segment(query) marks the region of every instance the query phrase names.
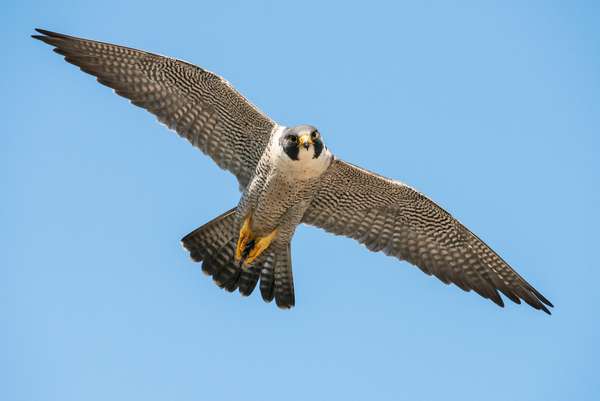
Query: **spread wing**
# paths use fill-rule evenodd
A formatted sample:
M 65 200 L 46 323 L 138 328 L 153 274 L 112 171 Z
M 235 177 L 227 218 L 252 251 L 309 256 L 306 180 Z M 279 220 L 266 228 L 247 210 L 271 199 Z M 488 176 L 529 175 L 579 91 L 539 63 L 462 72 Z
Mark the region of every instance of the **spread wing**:
M 488 246 L 448 213 L 426 197 L 413 189 L 401 183 L 388 179 L 342 161 L 335 160 L 323 177 L 323 181 L 304 217 L 303 222 L 320 227 L 331 233 L 352 238 L 363 244 L 371 251 L 382 251 L 387 254 L 412 263 L 429 275 L 433 274 L 446 284 L 453 283 L 466 291 L 472 290 L 500 305 L 504 305 L 498 290 L 517 304 L 521 299 L 533 307 L 550 314 L 547 306 L 553 306 L 549 301 L 518 274 Z
M 130 48 L 70 36 L 39 29 L 35 30 L 41 34 L 31 36 L 55 47 L 54 51 L 65 56 L 66 61 L 80 67 L 83 71 L 95 76 L 99 82 L 114 89 L 116 93 L 129 99 L 134 104 L 143 108 L 156 115 L 158 119 L 212 158 L 220 167 L 229 170 L 237 177 L 241 187 L 245 187 L 251 179 L 256 165 L 268 142 L 275 123 L 253 106 L 226 81 L 219 76 L 186 62 Z

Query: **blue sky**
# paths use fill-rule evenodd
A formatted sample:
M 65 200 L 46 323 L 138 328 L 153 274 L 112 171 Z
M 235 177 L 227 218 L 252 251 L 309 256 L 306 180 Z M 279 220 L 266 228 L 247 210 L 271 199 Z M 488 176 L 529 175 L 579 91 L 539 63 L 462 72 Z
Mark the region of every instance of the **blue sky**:
M 4 40 L 0 105 L 4 117 L 3 144 L 0 148 L 0 241 L 0 313 L 1 319 L 0 398 L 4 400 L 322 400 L 329 399 L 360 400 L 586 400 L 599 399 L 598 363 L 600 334 L 597 249 L 600 218 L 600 7 L 598 2 L 415 2 L 389 3 L 255 2 L 16 2 L 4 2 L 0 30 Z M 284 312 L 254 294 L 249 299 L 220 290 L 192 263 L 178 242 L 181 237 L 238 202 L 236 179 L 141 110 L 133 107 L 29 37 L 35 26 L 179 57 L 223 75 L 260 108 L 282 124 L 310 123 L 317 126 L 336 156 L 408 183 L 433 198 L 479 235 L 556 305 L 552 317 L 512 302 L 503 310 L 474 294 L 447 286 L 404 262 L 370 253 L 350 240 L 329 235 L 314 228 L 300 227 L 292 243 L 297 307 Z

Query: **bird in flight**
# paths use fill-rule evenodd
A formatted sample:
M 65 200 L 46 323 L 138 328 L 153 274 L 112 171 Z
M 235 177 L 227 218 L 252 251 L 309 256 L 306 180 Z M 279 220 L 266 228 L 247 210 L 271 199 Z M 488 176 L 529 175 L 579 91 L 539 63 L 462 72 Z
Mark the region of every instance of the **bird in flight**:
M 131 48 L 35 29 L 39 34 L 31 36 L 54 47 L 54 51 L 122 96 L 153 114 L 163 123 L 213 159 L 218 166 L 236 175 L 242 195 L 237 205 L 184 237 L 182 243 L 194 261 L 202 262 L 202 269 L 220 287 L 232 292 L 237 289 L 242 295 L 249 296 L 258 284 L 263 299 L 267 302 L 274 300 L 281 309 L 295 306 L 290 244 L 296 228 L 301 223 L 319 227 L 333 234 L 350 237 L 375 252 L 381 252 L 417 266 L 428 275 L 434 275 L 446 284 L 453 283 L 465 291 L 472 290 L 500 306 L 505 306 L 499 292 L 517 304 L 524 301 L 534 308 L 550 314 L 551 303 L 507 264 L 503 259 L 467 228 L 428 198 L 405 184 L 379 175 L 336 158 L 327 147 L 320 132 L 311 125 L 287 127 L 274 122 L 236 91 L 227 81 L 215 74 L 186 62 Z

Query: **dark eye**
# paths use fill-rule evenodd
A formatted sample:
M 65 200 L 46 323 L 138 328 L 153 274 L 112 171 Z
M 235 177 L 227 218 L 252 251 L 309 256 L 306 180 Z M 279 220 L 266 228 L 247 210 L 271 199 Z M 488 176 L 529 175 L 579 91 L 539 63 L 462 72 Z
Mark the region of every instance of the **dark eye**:
M 317 131 L 313 131 L 311 134 L 311 138 L 314 140 L 318 138 L 319 137 L 319 133 Z
M 290 135 L 288 138 L 292 143 L 296 143 L 298 141 L 298 137 L 294 135 Z

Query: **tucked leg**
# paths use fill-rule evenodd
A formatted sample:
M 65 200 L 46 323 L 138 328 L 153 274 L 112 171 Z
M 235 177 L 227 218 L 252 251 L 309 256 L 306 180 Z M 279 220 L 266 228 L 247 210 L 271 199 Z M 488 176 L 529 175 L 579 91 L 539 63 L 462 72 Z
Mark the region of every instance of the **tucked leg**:
M 236 261 L 240 261 L 248 242 L 252 240 L 251 223 L 251 215 L 248 215 L 245 219 L 240 230 L 236 249 L 235 258 Z
M 268 235 L 264 237 L 257 238 L 253 240 L 255 243 L 254 245 L 243 262 L 245 266 L 249 266 L 269 247 L 271 243 L 275 238 L 277 234 L 277 228 Z

